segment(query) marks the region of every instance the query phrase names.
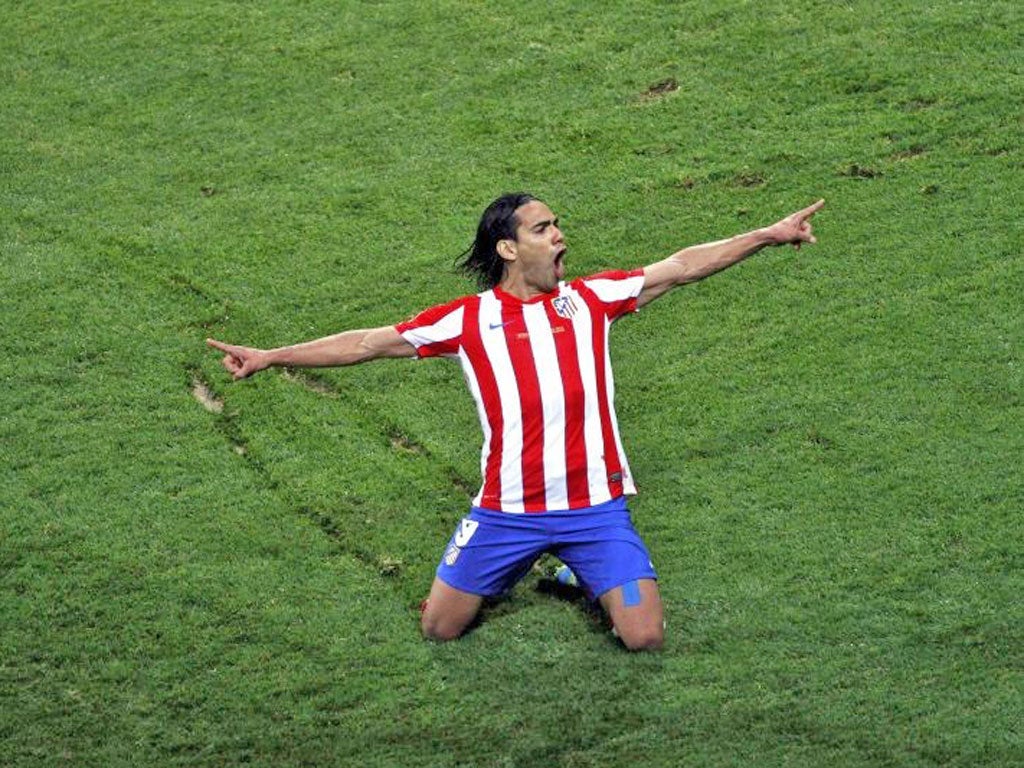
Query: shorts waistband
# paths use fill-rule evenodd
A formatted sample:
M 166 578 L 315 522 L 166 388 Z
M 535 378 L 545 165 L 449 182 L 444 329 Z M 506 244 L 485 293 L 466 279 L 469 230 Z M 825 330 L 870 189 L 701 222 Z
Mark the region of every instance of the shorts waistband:
M 596 515 L 613 512 L 628 512 L 627 500 L 625 496 L 620 496 L 594 506 L 562 510 L 547 510 L 542 512 L 514 513 L 500 511 L 473 506 L 470 509 L 470 516 L 503 520 L 522 518 L 522 519 L 560 517 L 573 517 L 583 515 Z

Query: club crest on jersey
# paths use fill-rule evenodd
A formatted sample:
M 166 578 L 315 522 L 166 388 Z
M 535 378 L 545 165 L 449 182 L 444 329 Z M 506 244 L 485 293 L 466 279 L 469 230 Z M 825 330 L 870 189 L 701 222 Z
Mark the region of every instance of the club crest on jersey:
M 558 316 L 567 319 L 571 319 L 577 310 L 574 300 L 571 296 L 560 296 L 552 299 L 552 305 L 555 312 Z

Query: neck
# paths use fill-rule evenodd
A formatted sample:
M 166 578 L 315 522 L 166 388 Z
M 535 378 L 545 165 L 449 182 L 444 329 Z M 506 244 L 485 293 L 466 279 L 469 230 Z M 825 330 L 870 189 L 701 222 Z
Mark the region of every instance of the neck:
M 497 287 L 503 292 L 523 301 L 529 301 L 543 295 L 550 293 L 557 287 L 545 291 L 541 288 L 527 283 L 521 280 L 512 280 L 506 279 L 499 283 Z

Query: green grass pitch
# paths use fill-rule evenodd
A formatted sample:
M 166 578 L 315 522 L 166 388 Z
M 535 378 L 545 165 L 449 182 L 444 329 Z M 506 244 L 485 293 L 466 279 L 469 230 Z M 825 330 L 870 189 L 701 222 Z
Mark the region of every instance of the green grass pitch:
M 1023 355 L 1024 12 L 1002 0 L 687 2 L 261 2 L 3 2 L 0 20 L 0 764 L 14 766 L 716 766 L 1024 766 L 1024 591 Z M 524 188 L 548 201 L 565 224 L 571 274 L 641 266 L 686 245 L 745 232 L 825 196 L 814 247 L 769 251 L 619 322 L 612 333 L 620 427 L 641 491 L 632 509 L 659 569 L 669 632 L 662 654 L 630 656 L 581 605 L 552 597 L 532 574 L 464 640 L 439 647 L 419 638 L 416 613 L 444 544 L 478 482 L 479 426 L 456 364 L 394 361 L 341 370 L 274 372 L 234 385 L 202 342 L 207 335 L 266 347 L 394 321 L 472 289 L 452 268 L 488 200 Z

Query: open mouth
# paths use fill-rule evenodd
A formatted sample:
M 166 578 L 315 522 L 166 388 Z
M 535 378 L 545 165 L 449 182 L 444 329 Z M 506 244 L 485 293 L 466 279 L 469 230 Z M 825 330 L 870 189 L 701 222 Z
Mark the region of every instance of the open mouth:
M 567 249 L 563 247 L 555 256 L 554 264 L 556 276 L 560 281 L 564 276 L 564 259 Z

